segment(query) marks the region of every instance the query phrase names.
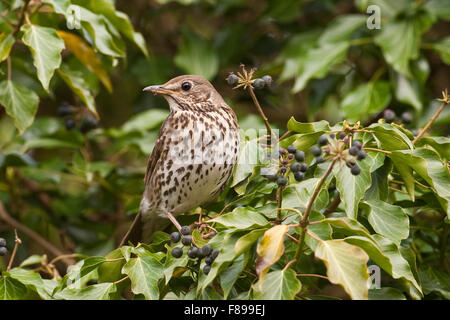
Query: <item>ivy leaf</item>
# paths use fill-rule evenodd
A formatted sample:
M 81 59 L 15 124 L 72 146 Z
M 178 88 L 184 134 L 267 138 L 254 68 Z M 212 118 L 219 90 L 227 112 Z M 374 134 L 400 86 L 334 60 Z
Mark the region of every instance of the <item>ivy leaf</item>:
M 13 278 L 19 281 L 30 288 L 34 291 L 37 292 L 42 299 L 52 299 L 52 292 L 47 290 L 44 282 L 39 273 L 30 270 L 19 268 L 14 268 L 9 271 L 9 275 Z
M 356 219 L 357 217 L 359 201 L 363 198 L 366 191 L 371 185 L 371 177 L 370 170 L 372 159 L 369 155 L 365 160 L 358 162 L 358 163 L 361 168 L 361 172 L 359 175 L 355 176 L 350 173 L 350 169 L 344 165 L 340 166 L 336 166 L 334 170 L 336 179 L 336 187 L 340 194 L 346 213 L 349 218 Z
M 124 133 L 128 133 L 132 131 L 136 131 L 145 132 L 149 130 L 154 129 L 160 125 L 167 117 L 169 113 L 165 110 L 159 109 L 152 109 L 145 111 L 141 112 L 135 115 L 128 120 L 122 125 L 121 129 Z
M 132 258 L 122 267 L 122 273 L 127 274 L 131 281 L 131 288 L 134 294 L 143 294 L 146 299 L 153 300 L 159 299 L 159 295 L 158 280 L 165 276 L 162 264 L 157 260 L 150 256 L 144 256 L 142 257 Z
M 444 62 L 448 65 L 450 65 L 450 37 L 447 37 L 433 44 L 433 48 L 437 51 Z
M 406 299 L 402 292 L 399 290 L 395 288 L 389 287 L 384 287 L 386 288 L 374 289 L 369 290 L 369 300 L 406 300 Z
M 330 24 L 322 34 L 317 42 L 321 45 L 326 45 L 332 43 L 338 43 L 343 41 L 348 40 L 355 31 L 366 23 L 367 17 L 361 14 L 349 14 L 340 16 L 330 23 Z
M 236 242 L 234 249 L 235 253 L 235 256 L 239 256 L 246 251 L 263 235 L 266 230 L 267 229 L 255 229 L 257 230 L 253 230 L 241 237 Z
M 82 70 L 77 70 L 67 64 L 63 64 L 59 70 L 58 69 L 58 74 L 77 96 L 85 103 L 88 108 L 97 118 L 99 117 L 97 112 L 94 98 L 92 94 L 88 88 L 90 87 L 85 79 Z
M 25 131 L 24 130 L 32 124 L 39 102 L 39 98 L 35 92 L 19 84 L 9 80 L 0 82 L 0 104 L 4 106 L 7 114 L 14 119 L 14 124 L 21 134 Z
M 419 274 L 423 288 L 424 293 L 428 294 L 432 292 L 437 292 L 442 295 L 445 299 L 450 300 L 450 277 L 446 274 L 432 267 L 428 266 L 427 268 L 419 269 Z
M 381 47 L 386 60 L 396 71 L 409 77 L 412 77 L 409 66 L 409 61 L 419 58 L 419 48 L 422 34 L 433 24 L 433 18 L 426 14 L 420 14 L 413 18 L 401 20 L 392 21 L 384 25 L 380 32 L 375 38 L 375 43 Z
M 183 41 L 175 57 L 175 64 L 189 73 L 200 75 L 210 80 L 217 74 L 219 65 L 219 59 L 217 54 L 213 49 L 209 42 L 190 33 L 184 33 L 183 37 Z
M 328 121 L 324 120 L 318 121 L 317 122 L 305 123 L 298 122 L 294 117 L 291 117 L 288 122 L 287 125 L 287 129 L 298 133 L 314 133 L 318 131 L 329 131 L 330 127 Z
M 55 298 L 59 299 L 70 300 L 109 300 L 111 299 L 110 295 L 115 293 L 117 289 L 115 283 L 101 283 L 99 284 L 91 285 L 81 289 L 73 288 L 66 288 L 59 292 L 55 294 Z
M 24 32 L 22 39 L 24 43 L 28 46 L 34 57 L 33 63 L 37 70 L 38 77 L 43 87 L 48 91 L 49 89 L 49 84 L 54 72 L 61 64 L 61 51 L 65 48 L 63 40 L 58 35 L 55 29 L 34 25 L 26 24 L 21 27 L 21 31 Z
M 349 42 L 341 42 L 334 44 L 328 44 L 309 51 L 304 60 L 301 70 L 297 71 L 299 75 L 296 79 L 292 92 L 295 93 L 304 89 L 308 81 L 313 78 L 318 79 L 323 78 L 333 66 L 343 61 L 344 60 L 348 49 L 350 45 Z
M 70 5 L 70 0 L 42 0 L 43 3 L 45 3 L 49 4 L 53 7 L 55 12 L 61 14 L 65 15 Z
M 17 280 L 4 274 L 4 275 L 0 277 L 0 300 L 19 300 L 25 296 L 27 292 L 27 290 L 26 286 Z
M 369 5 L 375 5 L 379 7 L 382 14 L 391 19 L 395 17 L 412 5 L 410 0 L 398 0 L 394 1 L 386 0 L 357 0 L 356 3 L 357 7 L 362 11 L 366 12 Z
M 171 248 L 167 245 L 166 244 L 167 252 L 168 252 L 167 257 L 165 261 L 164 268 L 165 284 L 167 285 L 172 277 L 176 275 L 177 274 L 182 274 L 178 271 L 184 272 L 189 261 L 189 257 L 187 256 L 187 252 L 188 250 L 185 246 L 183 249 L 183 254 L 181 258 L 174 258 L 171 253 L 172 248 Z
M 220 216 L 210 220 L 212 222 L 216 222 L 225 226 L 237 229 L 246 229 L 257 226 L 265 226 L 269 223 L 265 217 L 259 213 L 254 209 L 250 207 L 237 207 L 231 212 Z
M 105 257 L 98 256 L 94 256 L 88 258 L 84 260 L 80 270 L 80 276 L 82 277 L 86 275 L 92 271 L 96 269 L 106 261 Z
M 234 170 L 231 187 L 235 187 L 241 182 L 245 180 L 248 176 L 252 174 L 256 166 L 260 163 L 258 157 L 261 155 L 260 150 L 259 139 L 256 135 L 256 131 L 254 131 L 255 136 L 241 136 L 240 144 L 239 159 L 235 169 Z M 243 194 L 246 188 L 242 189 L 244 190 L 239 190 L 238 194 Z
M 2 33 L 1 35 L 0 33 L 0 62 L 4 61 L 9 55 L 13 44 L 14 44 L 15 39 L 13 35 L 11 34 Z
M 249 259 L 250 253 L 244 254 L 239 255 L 237 259 L 235 259 L 233 263 L 227 268 L 224 271 L 220 276 L 220 284 L 223 291 L 223 298 L 226 299 L 238 278 L 243 271 Z
M 425 8 L 438 17 L 445 20 L 450 20 L 450 4 L 448 1 L 438 0 L 428 0 L 424 5 Z
M 395 83 L 395 91 L 396 99 L 399 101 L 412 106 L 419 114 L 422 110 L 423 106 L 420 96 L 420 87 L 419 82 L 413 79 L 409 79 L 405 76 L 401 74 L 396 74 L 394 79 Z
M 294 270 L 289 268 L 285 270 L 278 270 L 268 273 L 263 282 L 259 283 L 263 280 L 259 280 L 254 286 L 254 298 L 260 300 L 290 300 L 294 299 L 295 295 L 300 291 L 302 286 L 300 281 L 298 279 Z
M 409 138 L 405 134 L 395 127 L 391 125 L 384 123 L 375 123 L 368 127 L 373 131 L 373 134 L 376 138 L 379 144 L 382 149 L 391 151 L 394 150 L 401 150 L 408 149 L 413 150 L 413 146 Z
M 315 256 L 323 260 L 327 268 L 327 274 L 330 282 L 341 285 L 350 296 L 353 299 L 368 299 L 369 279 L 367 264 L 369 258 L 365 252 L 360 248 L 356 246 L 347 243 L 343 240 L 326 240 L 328 241 L 323 241 L 318 244 L 315 251 Z
M 371 199 L 366 202 L 371 209 L 368 214 L 368 220 L 369 222 L 376 232 L 390 239 L 400 245 L 400 241 L 407 238 L 409 234 L 409 219 L 402 207 L 396 206 L 380 200 Z
M 354 120 L 358 120 L 362 117 L 366 117 L 372 114 L 377 113 L 384 109 L 388 105 L 391 100 L 390 87 L 389 83 L 385 81 L 372 81 L 359 85 L 358 87 L 346 94 L 341 103 L 341 108 L 348 119 L 352 121 Z
M 263 236 L 260 240 L 257 247 L 257 253 L 258 255 L 255 268 L 257 273 L 259 277 L 260 284 L 261 284 L 266 274 L 269 270 L 272 265 L 279 260 L 284 251 L 284 237 L 288 230 L 288 225 L 276 225 L 265 232 Z
M 298 208 L 302 210 L 306 209 L 308 202 L 314 191 L 316 186 L 320 179 L 318 178 L 312 178 L 305 180 L 298 183 L 293 183 L 287 186 L 283 191 L 283 207 L 290 208 Z M 322 188 L 313 205 L 313 209 L 320 210 L 327 206 L 329 201 L 329 197 L 328 192 L 326 188 Z
M 70 50 L 86 67 L 89 70 L 95 74 L 107 89 L 110 92 L 112 92 L 112 85 L 107 71 L 103 68 L 102 63 L 93 49 L 81 38 L 74 34 L 59 30 L 57 33 L 64 41 L 66 48 Z

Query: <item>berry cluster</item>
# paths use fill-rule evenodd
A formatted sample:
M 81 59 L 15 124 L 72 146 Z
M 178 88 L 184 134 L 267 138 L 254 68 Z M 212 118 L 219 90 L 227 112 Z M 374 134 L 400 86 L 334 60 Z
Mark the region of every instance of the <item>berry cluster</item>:
M 397 120 L 398 121 L 405 124 L 410 124 L 412 123 L 414 119 L 412 113 L 408 112 L 403 112 L 400 117 L 400 119 L 397 119 L 397 115 L 396 114 L 393 110 L 389 109 L 385 109 L 383 113 L 383 117 L 386 121 L 387 123 L 391 123 Z
M 294 145 L 290 145 L 287 149 L 281 148 L 281 146 L 278 150 L 279 159 L 278 166 L 279 168 L 277 173 L 272 175 L 265 175 L 266 178 L 272 181 L 276 181 L 279 187 L 283 187 L 287 185 L 288 181 L 286 177 L 288 170 L 293 173 L 295 180 L 301 182 L 304 178 L 305 173 L 308 169 L 308 165 L 304 163 L 305 159 L 305 155 L 304 151 L 299 150 L 298 151 Z
M 4 238 L 0 238 L 0 256 L 5 256 L 8 252 L 7 248 L 6 247 L 6 240 Z
M 330 134 L 331 143 L 326 135 L 321 135 L 318 139 L 318 145 L 314 145 L 312 148 L 312 153 L 316 158 L 317 162 L 324 161 L 322 157 L 322 147 L 325 147 L 323 151 L 327 155 L 333 158 L 336 158 L 344 160 L 347 166 L 351 169 L 351 173 L 354 175 L 359 175 L 361 171 L 361 167 L 357 164 L 356 160 L 360 161 L 365 159 L 367 156 L 366 152 L 363 150 L 361 142 L 357 140 L 353 140 L 350 147 L 348 148 L 349 143 L 350 139 L 344 132 L 340 132 L 338 137 L 336 137 L 336 134 Z M 320 158 L 320 161 L 317 159 Z
M 58 116 L 64 118 L 64 125 L 67 130 L 70 130 L 76 127 L 77 123 L 77 118 L 80 118 L 78 114 L 78 108 L 73 107 L 68 102 L 63 102 L 58 109 Z M 79 129 L 82 133 L 86 133 L 91 130 L 97 128 L 99 124 L 99 122 L 95 117 L 90 114 L 88 114 L 84 116 L 83 115 Z
M 204 258 L 206 264 L 203 269 L 203 273 L 207 274 L 210 272 L 212 264 L 219 254 L 219 250 L 213 250 L 212 245 L 207 244 L 200 248 L 196 247 L 192 242 L 191 229 L 189 226 L 184 226 L 180 229 L 181 234 L 178 232 L 173 232 L 170 236 L 171 242 L 177 243 L 181 240 L 182 246 L 190 246 L 187 254 L 189 258 L 194 259 L 198 258 L 200 260 Z M 171 253 L 174 258 L 180 258 L 183 253 L 182 247 L 174 247 L 171 252 Z
M 254 79 L 252 84 L 254 88 L 259 89 L 261 89 L 265 87 L 265 86 L 270 87 L 272 84 L 272 78 L 270 75 L 266 75 L 261 78 L 258 78 Z M 227 82 L 229 85 L 233 86 L 237 85 L 239 81 L 239 77 L 235 74 L 234 73 L 230 73 L 228 77 L 226 78 Z

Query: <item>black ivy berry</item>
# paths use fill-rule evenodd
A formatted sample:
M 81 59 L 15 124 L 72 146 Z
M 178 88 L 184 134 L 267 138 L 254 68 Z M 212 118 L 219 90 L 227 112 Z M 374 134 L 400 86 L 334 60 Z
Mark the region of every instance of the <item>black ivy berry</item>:
M 301 181 L 304 179 L 304 173 L 300 171 L 296 172 L 295 171 L 294 176 L 295 180 L 300 182 Z
M 294 158 L 294 154 L 288 154 L 288 159 L 291 160 Z
M 339 137 L 341 140 L 345 138 L 346 136 L 347 135 L 343 132 L 340 132 L 339 135 Z
M 207 256 L 205 259 L 205 262 L 207 265 L 211 265 L 212 264 L 214 260 L 211 256 Z
M 309 166 L 305 163 L 302 163 L 300 169 L 300 171 L 305 172 L 307 171 L 308 167 Z
M 352 147 L 354 146 L 358 148 L 360 151 L 362 148 L 362 144 L 361 142 L 357 140 L 353 140 L 352 143 Z
M 315 146 L 312 146 L 311 150 L 312 154 L 316 157 L 320 156 L 322 153 L 322 149 L 317 145 L 313 145 Z
M 211 270 L 211 266 L 207 264 L 207 266 L 206 264 L 203 268 L 203 272 L 205 275 L 209 274 L 210 270 Z
M 188 257 L 194 259 L 198 257 L 199 249 L 196 247 L 192 247 L 188 250 L 188 254 L 187 252 Z
M 284 177 L 284 176 L 280 176 L 277 178 L 277 182 L 278 186 L 283 187 L 281 186 L 286 186 L 288 181 L 287 178 Z
M 67 130 L 70 130 L 74 128 L 76 124 L 75 120 L 72 118 L 68 118 L 64 120 L 64 125 Z
M 363 150 L 359 150 L 357 154 L 357 158 L 358 160 L 362 160 L 366 158 L 367 155 L 365 151 Z
M 283 165 L 280 169 L 280 173 L 283 174 L 285 174 L 287 170 L 288 169 L 284 166 Z
M 300 151 L 296 151 L 295 156 L 296 160 L 300 162 L 303 162 L 305 159 L 305 154 L 304 152 L 299 150 Z
M 213 250 L 210 256 L 211 256 L 213 260 L 215 260 L 219 254 L 219 250 L 218 249 L 214 249 L 216 250 Z
M 361 168 L 356 164 L 352 166 L 351 171 L 352 175 L 356 175 L 355 176 L 360 174 L 361 170 Z
M 287 165 L 289 161 L 285 159 L 285 160 L 282 161 L 282 163 L 285 167 Z
M 295 146 L 293 145 L 289 145 L 287 149 L 288 153 L 293 154 L 295 154 L 297 150 Z
M 333 133 L 332 133 L 329 135 L 331 139 L 335 139 L 336 135 Z
M 98 120 L 94 117 L 90 115 L 87 115 L 83 120 L 80 127 L 80 131 L 83 133 L 86 133 L 91 130 L 97 128 L 99 124 Z
M 185 235 L 187 236 L 183 236 L 181 240 L 182 244 L 186 246 L 187 246 L 191 245 L 192 241 L 192 237 L 189 235 Z
M 228 84 L 232 86 L 236 85 L 238 83 L 238 79 L 237 75 L 236 75 L 232 73 L 232 74 L 229 75 L 226 79 Z
M 203 246 L 200 250 L 202 255 L 204 256 L 208 256 L 212 251 L 212 249 L 211 245 L 207 244 Z
M 383 117 L 385 118 L 386 122 L 390 123 L 394 121 L 396 116 L 395 112 L 390 109 L 386 109 L 383 113 Z
M 4 238 L 0 238 L 0 247 L 5 247 L 6 245 L 6 240 Z
M 413 120 L 413 115 L 409 112 L 403 112 L 401 116 L 402 121 L 406 124 L 410 124 Z
M 266 75 L 261 78 L 264 80 L 266 86 L 270 87 L 272 83 L 272 77 L 270 75 Z
M 281 155 L 285 155 L 287 152 L 287 150 L 283 148 L 280 147 L 279 150 L 279 154 Z
M 63 102 L 58 108 L 58 116 L 63 117 L 73 114 L 74 112 L 73 108 L 71 107 L 69 103 L 65 102 Z
M 178 247 L 176 247 L 172 249 L 171 253 L 174 258 L 180 258 L 182 256 L 183 252 L 182 248 Z
M 254 80 L 253 85 L 256 89 L 260 89 L 264 88 L 265 84 L 266 84 L 264 80 L 260 78 L 258 78 Z
M 321 156 L 317 157 L 316 156 L 316 161 L 319 165 L 319 163 L 323 163 L 324 161 L 323 157 Z
M 191 234 L 191 230 L 189 226 L 182 226 L 180 231 L 182 235 L 189 235 Z
M 354 156 L 358 156 L 357 155 L 360 150 L 358 147 L 354 146 L 352 146 L 349 150 L 349 154 Z
M 323 146 L 327 144 L 328 144 L 328 139 L 326 135 L 321 135 L 318 139 L 318 141 L 319 145 Z
M 0 247 L 0 256 L 5 256 L 8 252 L 8 251 L 6 247 Z
M 171 233 L 170 238 L 171 242 L 176 243 L 180 241 L 181 237 L 180 233 L 176 232 L 172 232 L 174 233 Z
M 301 164 L 297 162 L 293 162 L 290 167 L 290 170 L 295 173 L 296 172 L 300 171 L 301 167 Z

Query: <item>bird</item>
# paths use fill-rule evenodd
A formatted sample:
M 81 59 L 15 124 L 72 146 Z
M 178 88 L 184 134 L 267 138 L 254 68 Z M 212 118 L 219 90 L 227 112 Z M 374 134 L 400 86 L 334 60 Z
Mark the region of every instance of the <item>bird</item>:
M 141 233 L 140 240 L 145 243 L 149 243 L 154 232 L 165 229 L 171 222 L 179 229 L 181 228 L 175 217 L 207 203 L 214 202 L 226 186 L 238 161 L 240 145 L 239 125 L 236 115 L 208 80 L 198 75 L 183 75 L 174 78 L 162 85 L 151 85 L 142 90 L 164 97 L 169 104 L 170 112 L 160 128 L 155 145 L 147 161 L 147 168 L 144 180 L 145 186 L 138 214 L 129 230 L 121 242 L 121 246 L 128 240 L 139 238 L 135 233 Z

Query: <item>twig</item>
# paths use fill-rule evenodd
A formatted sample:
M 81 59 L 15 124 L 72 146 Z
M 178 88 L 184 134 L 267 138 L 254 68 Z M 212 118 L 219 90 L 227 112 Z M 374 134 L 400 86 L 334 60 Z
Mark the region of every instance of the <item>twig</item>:
M 118 247 L 122 247 L 128 239 L 133 231 L 135 227 L 140 221 L 141 216 L 141 212 L 139 211 L 132 223 L 127 232 L 123 237 Z
M 446 105 L 450 103 L 450 98 L 448 95 L 447 88 L 446 90 L 442 92 L 443 96 L 443 98 L 437 100 L 442 102 L 442 104 L 425 126 L 420 132 L 414 139 L 411 143 L 416 144 L 430 127 L 444 109 Z
M 15 233 L 15 245 L 12 253 L 7 267 L 7 271 L 9 271 L 11 268 L 14 261 L 17 250 L 20 244 L 22 244 L 22 242 L 20 238 L 18 236 L 16 228 L 14 231 Z
M 16 35 L 22 25 L 24 21 L 26 11 L 30 2 L 30 0 L 25 0 L 25 3 L 23 7 L 22 8 L 21 15 L 19 21 L 14 30 L 12 34 L 14 36 Z
M 39 234 L 25 226 L 10 216 L 3 205 L 3 204 L 0 200 L 0 219 L 13 228 L 18 230 L 25 235 L 30 238 L 53 256 L 56 257 L 61 256 L 67 254 L 49 242 L 45 239 L 40 236 Z M 73 259 L 65 258 L 61 261 L 68 266 L 75 264 L 75 262 Z
M 324 212 L 325 217 L 326 216 L 334 212 L 341 202 L 341 198 L 340 198 L 339 194 L 337 194 L 330 205 L 328 206 Z
M 126 277 L 125 275 L 125 277 L 114 282 L 112 282 L 116 285 L 121 282 L 129 278 L 128 274 Z
M 295 276 L 300 277 L 315 277 L 322 278 L 328 280 L 329 280 L 329 278 L 325 276 L 316 274 L 298 274 Z
M 249 92 L 257 109 L 265 124 L 266 128 L 268 131 L 270 136 L 272 136 L 272 130 L 267 118 L 262 109 L 254 93 L 253 89 L 251 85 L 250 84 L 247 88 L 247 89 Z
M 281 224 L 282 218 L 281 220 L 281 215 L 282 199 L 283 187 L 280 187 L 277 191 L 277 218 L 276 222 L 277 224 Z
M 291 132 L 290 130 L 286 131 L 279 139 L 279 141 L 280 141 L 287 137 Z
M 302 229 L 298 243 L 297 249 L 294 258 L 298 260 L 303 246 L 310 213 L 314 202 L 321 190 L 322 186 L 331 172 L 337 160 L 333 160 L 333 161 L 328 168 L 318 183 L 311 198 L 310 198 L 302 220 L 300 224 L 301 229 Z

